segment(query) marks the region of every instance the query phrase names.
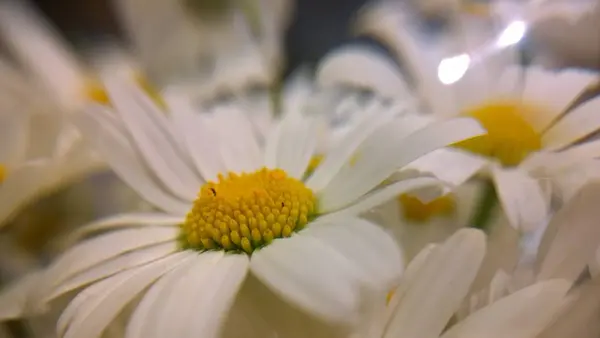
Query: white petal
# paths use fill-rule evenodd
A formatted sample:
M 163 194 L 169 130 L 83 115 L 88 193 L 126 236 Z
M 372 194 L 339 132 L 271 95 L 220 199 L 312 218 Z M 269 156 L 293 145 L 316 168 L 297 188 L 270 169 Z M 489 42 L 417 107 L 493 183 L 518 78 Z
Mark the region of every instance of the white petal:
M 543 143 L 544 147 L 553 150 L 563 148 L 572 144 L 595 132 L 600 129 L 600 117 L 597 113 L 600 109 L 600 98 L 595 98 L 580 105 L 570 111 L 546 132 L 543 135 Z
M 302 68 L 291 75 L 291 79 L 287 80 L 283 89 L 281 102 L 282 106 L 282 112 L 283 116 L 287 116 L 289 114 L 301 114 L 305 108 L 313 91 L 312 79 L 309 70 L 305 68 Z
M 272 152 L 274 149 L 274 154 L 269 154 L 265 161 L 268 165 L 285 170 L 290 176 L 299 179 L 303 176 L 317 145 L 316 131 L 321 120 L 294 113 L 289 113 L 280 121 L 274 136 L 269 139 L 269 142 L 276 142 L 267 146 Z M 270 157 L 274 155 L 274 159 Z
M 404 170 L 409 170 L 413 169 L 423 173 L 429 173 L 441 180 L 455 186 L 461 185 L 476 174 L 483 169 L 488 162 L 486 159 L 452 148 L 442 148 L 433 151 L 419 158 L 406 166 Z
M 47 287 L 52 288 L 69 278 L 82 271 L 123 253 L 131 251 L 147 246 L 175 240 L 179 229 L 158 227 L 150 228 L 142 229 L 129 229 L 112 232 L 83 242 L 70 249 L 55 261 L 43 277 L 47 280 Z
M 367 111 L 357 124 L 359 126 L 352 129 L 344 136 L 337 147 L 330 151 L 321 163 L 307 181 L 306 185 L 314 191 L 319 191 L 327 186 L 327 185 L 335 176 L 363 142 L 376 130 L 392 120 L 394 111 L 381 109 L 380 103 L 375 103 L 368 108 L 379 113 L 372 116 Z
M 199 288 L 195 283 L 187 286 L 197 290 L 184 300 L 192 303 L 186 321 L 184 315 L 182 325 L 185 333 L 180 337 L 197 337 L 200 331 L 204 337 L 219 337 L 221 326 L 227 315 L 248 272 L 249 260 L 245 254 L 239 254 L 235 255 L 228 255 L 212 269 L 210 275 Z M 197 275 L 201 273 L 199 271 L 195 271 Z
M 289 238 L 277 240 L 268 246 L 253 253 L 250 265 L 252 273 L 278 295 L 298 307 L 329 322 L 342 323 L 351 323 L 357 319 L 358 312 L 360 284 L 355 267 L 345 258 L 332 248 L 325 245 L 313 237 L 298 235 Z
M 335 220 L 350 216 L 358 215 L 375 207 L 381 205 L 400 194 L 424 188 L 439 187 L 441 182 L 432 178 L 415 178 L 397 182 L 371 192 L 362 197 L 358 202 L 342 209 L 323 216 L 319 219 L 326 220 Z M 321 213 L 327 211 L 320 208 Z
M 554 215 L 542 240 L 538 254 L 538 280 L 553 278 L 564 278 L 571 281 L 575 281 L 588 264 L 593 260 L 594 254 L 600 245 L 600 228 L 597 223 L 598 207 L 597 202 L 600 198 L 600 183 L 594 182 L 586 186 L 572 199 Z
M 402 277 L 400 285 L 393 291 L 393 295 L 388 305 L 387 314 L 388 316 L 392 316 L 395 310 L 400 303 L 407 290 L 409 290 L 417 279 L 421 270 L 434 252 L 438 249 L 439 245 L 437 244 L 427 244 L 409 263 Z
M 202 181 L 191 169 L 183 157 L 176 141 L 172 136 L 167 126 L 169 122 L 166 117 L 144 93 L 137 86 L 115 78 L 106 81 L 106 87 L 111 99 L 117 110 L 141 155 L 154 173 L 173 194 L 185 200 L 193 200 Z
M 319 239 L 323 244 L 331 247 L 357 267 L 361 275 L 366 277 L 369 286 L 373 287 L 377 291 L 382 291 L 386 293 L 393 287 L 398 284 L 403 271 L 403 260 L 401 250 L 391 236 L 378 226 L 367 221 L 357 218 L 346 218 L 345 220 L 336 222 L 325 222 L 319 221 L 310 225 L 308 229 L 301 232 L 301 236 L 312 236 Z
M 397 170 L 420 157 L 436 149 L 458 141 L 476 136 L 485 132 L 476 121 L 468 118 L 457 118 L 429 125 L 405 137 L 401 131 L 412 128 L 402 125 L 405 120 L 399 119 L 378 130 L 369 137 L 357 152 L 358 159 L 344 168 L 320 194 L 319 202 L 324 210 L 336 210 L 354 201 L 382 182 Z
M 164 275 L 148 289 L 135 309 L 127 325 L 126 334 L 126 338 L 152 338 L 157 333 L 156 326 L 159 319 L 159 314 L 168 299 L 167 295 L 172 290 L 174 285 L 183 277 L 190 272 L 190 269 L 195 262 L 196 255 L 190 255 L 188 259 L 171 270 Z
M 444 338 L 476 338 L 480 337 L 501 338 L 509 337 L 514 338 L 523 338 L 536 337 L 558 312 L 566 300 L 565 296 L 571 285 L 568 281 L 561 280 L 551 280 L 542 282 L 521 290 L 492 304 L 476 312 L 452 328 L 441 337 Z
M 75 58 L 74 53 L 67 49 L 67 45 L 63 42 L 44 18 L 37 13 L 34 8 L 20 1 L 2 2 L 0 9 L 0 30 L 3 34 L 10 48 L 24 65 L 39 79 L 48 90 L 55 94 L 55 98 L 67 109 L 78 109 L 85 100 L 84 94 L 86 78 L 82 71 L 81 66 Z
M 4 286 L 0 295 L 0 304 L 3 304 L 0 308 L 0 321 L 15 319 L 22 317 L 26 314 L 28 302 L 32 289 L 36 287 L 41 274 L 38 272 L 34 272 L 8 285 Z
M 583 70 L 568 69 L 557 73 L 535 67 L 529 67 L 526 71 L 525 87 L 522 96 L 526 103 L 539 104 L 543 110 L 539 115 L 533 116 L 525 116 L 535 130 L 541 132 L 547 129 L 558 117 L 564 113 L 571 104 L 590 86 L 599 79 L 595 73 Z M 553 95 L 548 95 L 548 93 L 553 93 Z
M 248 172 L 255 171 L 263 165 L 262 155 L 256 134 L 254 133 L 252 124 L 247 115 L 247 112 L 242 111 L 240 106 L 236 104 L 226 104 L 219 106 L 215 109 L 212 128 L 214 128 L 218 135 L 218 142 L 215 142 L 227 170 L 235 172 Z
M 456 233 L 430 255 L 418 272 L 410 286 L 403 296 L 388 327 L 385 337 L 429 338 L 438 337 L 448 322 L 453 313 L 457 310 L 467 293 L 485 254 L 485 240 L 482 232 L 472 229 L 463 229 Z
M 541 225 L 546 219 L 549 213 L 549 200 L 537 180 L 528 176 L 528 174 L 519 169 L 492 168 L 492 172 L 495 186 L 498 196 L 511 225 L 518 229 L 526 231 L 530 231 Z
M 174 216 L 162 213 L 127 213 L 125 214 L 119 214 L 98 220 L 76 229 L 69 234 L 67 241 L 71 243 L 75 242 L 84 237 L 100 232 L 122 228 L 132 228 L 150 226 L 171 226 L 179 224 L 185 220 L 182 217 Z
M 189 208 L 187 204 L 164 191 L 158 182 L 154 180 L 152 175 L 139 157 L 137 152 L 130 143 L 126 135 L 117 126 L 111 123 L 110 112 L 101 107 L 97 106 L 80 115 L 78 123 L 84 134 L 111 166 L 118 176 L 122 179 L 145 199 L 163 210 L 176 214 L 185 215 Z
M 193 162 L 205 181 L 216 179 L 218 174 L 226 171 L 226 167 L 219 153 L 219 149 L 216 145 L 219 139 L 216 131 L 211 129 L 207 122 L 207 117 L 202 115 L 206 112 L 198 112 L 190 98 L 185 95 L 180 95 L 170 94 L 168 103 L 173 116 L 172 118 L 174 126 L 178 132 L 182 134 L 187 150 L 191 157 Z
M 364 89 L 369 89 L 385 97 L 400 98 L 406 98 L 410 93 L 407 85 L 403 78 L 398 66 L 382 54 L 368 48 L 362 47 L 348 47 L 334 51 L 326 56 L 324 60 L 320 62 L 317 71 L 317 83 L 322 86 L 352 86 Z
M 127 304 L 140 292 L 170 270 L 185 261 L 186 257 L 195 254 L 188 252 L 182 252 L 151 263 L 139 268 L 121 273 L 94 285 L 80 293 L 64 311 L 59 320 L 58 334 L 66 338 L 83 337 L 97 338 L 101 336 L 103 331 Z M 77 301 L 80 297 L 84 300 L 82 304 Z M 101 291 L 96 293 L 96 289 Z
M 102 263 L 82 272 L 67 280 L 59 285 L 48 294 L 43 301 L 43 303 L 48 303 L 52 300 L 57 298 L 65 294 L 70 291 L 74 290 L 98 280 L 108 277 L 125 270 L 131 269 L 136 267 L 156 260 L 166 256 L 176 251 L 178 247 L 176 242 L 157 245 L 126 253 Z

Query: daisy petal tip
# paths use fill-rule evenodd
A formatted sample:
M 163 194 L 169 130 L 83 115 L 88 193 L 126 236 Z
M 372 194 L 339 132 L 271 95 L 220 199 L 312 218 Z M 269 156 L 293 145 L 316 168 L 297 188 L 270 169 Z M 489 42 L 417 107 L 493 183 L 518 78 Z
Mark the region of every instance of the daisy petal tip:
M 486 235 L 482 230 L 473 228 L 466 228 L 457 231 L 452 237 L 459 243 L 464 246 L 468 245 L 472 247 L 474 251 L 485 253 L 486 247 Z

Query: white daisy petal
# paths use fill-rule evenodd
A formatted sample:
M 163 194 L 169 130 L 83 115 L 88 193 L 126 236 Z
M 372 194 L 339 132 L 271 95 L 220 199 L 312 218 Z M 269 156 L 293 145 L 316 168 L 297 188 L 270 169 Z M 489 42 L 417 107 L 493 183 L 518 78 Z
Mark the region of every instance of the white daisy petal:
M 162 300 L 160 308 L 155 311 L 156 316 L 153 330 L 156 337 L 164 337 L 169 336 L 182 337 L 187 325 L 188 326 L 193 322 L 199 320 L 205 320 L 207 316 L 202 315 L 193 311 L 195 296 L 203 291 L 207 293 L 213 292 L 215 290 L 206 288 L 206 283 L 219 264 L 223 262 L 224 252 L 209 252 L 198 254 L 193 258 L 193 262 L 179 278 L 173 281 L 169 288 L 164 290 L 161 295 Z M 193 315 L 198 315 L 198 318 L 188 318 Z
M 87 240 L 74 247 L 58 258 L 48 270 L 44 277 L 47 278 L 47 286 L 51 288 L 57 286 L 62 282 L 80 272 L 123 253 L 147 246 L 175 240 L 179 230 L 175 228 L 153 227 L 149 227 L 144 229 L 129 229 L 116 231 Z
M 277 167 L 286 171 L 292 177 L 299 179 L 303 176 L 316 149 L 317 143 L 317 139 L 314 134 L 322 120 L 315 118 L 308 118 L 293 114 L 289 114 L 281 122 L 282 126 L 279 143 L 277 158 Z
M 69 109 L 78 109 L 85 99 L 83 92 L 86 82 L 86 78 L 78 61 L 48 23 L 33 7 L 24 2 L 18 1 L 5 1 L 0 4 L 0 31 L 11 50 L 19 59 L 43 84 L 49 90 L 53 93 L 63 106 Z
M 282 106 L 282 113 L 284 117 L 290 114 L 301 114 L 306 105 L 309 101 L 310 96 L 313 92 L 313 86 L 310 72 L 305 68 L 301 68 L 292 75 L 290 80 L 286 81 L 285 85 L 282 92 L 282 98 L 281 102 Z
M 99 283 L 82 292 L 74 299 L 73 303 L 80 297 L 85 298 L 85 302 L 78 306 L 71 318 L 63 317 L 71 313 L 70 304 L 64 312 L 58 322 L 68 323 L 64 331 L 59 330 L 59 334 L 65 338 L 76 337 L 88 337 L 93 338 L 101 336 L 103 331 L 125 306 L 140 292 L 149 285 L 182 262 L 186 256 L 194 254 L 189 252 L 181 252 L 151 263 L 137 269 L 126 271 Z M 98 293 L 93 292 L 92 288 L 103 290 Z M 93 295 L 88 295 L 87 291 Z
M 410 286 L 402 296 L 402 300 L 396 310 L 393 318 L 389 324 L 385 337 L 417 337 L 421 338 L 436 337 L 441 333 L 452 315 L 456 311 L 467 294 L 485 254 L 485 238 L 482 232 L 472 229 L 464 229 L 457 232 L 431 254 L 418 272 Z
M 134 140 L 140 154 L 155 174 L 173 194 L 185 200 L 193 200 L 197 192 L 196 188 L 201 184 L 201 180 L 189 167 L 183 158 L 175 140 L 166 126 L 168 122 L 165 116 L 145 94 L 136 86 L 117 79 L 110 79 L 106 81 L 107 91 L 125 126 Z
M 600 228 L 597 223 L 598 211 L 597 201 L 600 200 L 600 183 L 593 182 L 583 188 L 564 206 L 554 215 L 542 240 L 538 254 L 538 281 L 553 278 L 564 278 L 570 281 L 575 281 L 591 260 L 600 244 Z
M 380 189 L 377 189 L 365 195 L 355 204 L 346 207 L 342 209 L 320 217 L 323 220 L 329 220 L 342 219 L 349 216 L 358 215 L 375 207 L 381 205 L 387 201 L 403 193 L 417 190 L 423 188 L 440 186 L 441 182 L 432 178 L 418 178 L 414 179 L 410 179 L 394 183 Z M 320 210 L 324 212 L 328 211 L 320 206 Z
M 348 218 L 343 222 L 317 222 L 301 233 L 302 236 L 312 236 L 319 239 L 326 245 L 330 246 L 356 266 L 360 270 L 360 274 L 368 279 L 368 284 L 378 291 L 387 292 L 398 283 L 403 270 L 403 259 L 400 249 L 392 237 L 381 228 L 365 220 L 357 218 Z
M 179 133 L 182 133 L 185 145 L 198 171 L 205 180 L 215 180 L 218 174 L 227 170 L 219 153 L 219 149 L 213 144 L 218 138 L 217 133 L 209 128 L 206 122 L 207 118 L 200 113 L 197 113 L 189 97 L 186 97 L 170 95 L 169 102 L 169 106 L 173 116 L 172 120 Z
M 406 171 L 413 169 L 423 173 L 428 173 L 432 174 L 439 179 L 445 182 L 455 186 L 461 185 L 476 174 L 483 169 L 488 162 L 486 159 L 476 156 L 454 148 L 443 148 L 434 150 L 430 153 L 423 156 L 414 161 L 405 167 Z
M 397 170 L 420 157 L 438 148 L 469 138 L 482 134 L 486 131 L 474 120 L 469 118 L 457 118 L 429 125 L 405 137 L 399 131 L 406 130 L 408 126 L 401 126 L 405 119 L 399 119 L 378 130 L 369 137 L 357 152 L 357 159 L 345 167 L 320 194 L 320 205 L 325 210 L 336 210 L 352 202 L 382 182 Z
M 317 70 L 317 83 L 322 86 L 352 86 L 366 89 L 370 89 L 386 97 L 401 98 L 406 98 L 410 93 L 407 85 L 403 78 L 398 66 L 382 54 L 365 47 L 355 46 L 336 50 L 327 56 L 321 61 Z
M 410 262 L 404 272 L 400 284 L 393 292 L 393 296 L 389 302 L 388 307 L 386 311 L 389 315 L 393 314 L 398 305 L 402 299 L 407 290 L 409 290 L 417 279 L 421 270 L 431 256 L 439 246 L 438 244 L 427 244 Z
M 343 138 L 339 143 L 339 146 L 330 151 L 311 176 L 307 180 L 306 185 L 314 191 L 319 191 L 325 187 L 335 176 L 360 145 L 363 142 L 376 130 L 390 122 L 393 118 L 394 111 L 388 110 L 382 110 L 379 103 L 373 103 L 368 110 L 379 111 L 373 116 L 365 111 L 364 117 L 357 123 L 362 127 L 351 129 Z
M 241 111 L 239 106 L 232 104 L 227 104 L 215 108 L 214 117 L 214 121 L 219 142 L 219 151 L 227 170 L 237 172 L 246 172 L 253 171 L 259 168 L 263 162 L 259 144 L 251 122 L 245 112 Z
M 522 94 L 523 99 L 529 102 L 540 104 L 545 109 L 544 114 L 537 115 L 533 118 L 527 118 L 536 131 L 543 131 L 562 114 L 566 111 L 569 106 L 590 86 L 596 81 L 598 81 L 598 76 L 594 73 L 589 71 L 569 69 L 558 73 L 548 71 L 541 68 L 529 67 L 526 71 L 526 75 L 524 90 Z M 548 93 L 553 93 L 553 95 L 548 95 Z
M 103 156 L 118 176 L 126 182 L 145 199 L 151 203 L 164 210 L 175 214 L 184 215 L 188 212 L 189 205 L 178 199 L 164 192 L 158 183 L 154 181 L 151 174 L 138 156 L 137 152 L 132 146 L 123 132 L 115 127 L 107 116 L 110 114 L 104 108 L 97 106 L 90 109 L 84 114 L 79 115 L 78 124 L 87 138 Z
M 441 337 L 444 338 L 475 338 L 479 337 L 502 338 L 508 337 L 515 338 L 523 338 L 536 337 L 551 321 L 565 303 L 565 296 L 572 284 L 564 280 L 550 280 L 541 282 L 516 292 L 476 312 L 454 326 Z
M 43 303 L 48 303 L 53 300 L 70 291 L 74 290 L 98 280 L 108 277 L 125 270 L 131 269 L 166 256 L 176 251 L 178 247 L 176 242 L 171 242 L 152 246 L 123 254 L 100 264 L 78 274 L 62 283 L 58 286 L 48 295 L 44 298 Z
M 251 271 L 260 280 L 281 297 L 306 311 L 319 317 L 329 322 L 342 323 L 351 323 L 357 319 L 359 302 L 358 295 L 360 287 L 356 269 L 349 261 L 332 248 L 325 245 L 320 241 L 310 236 L 295 235 L 290 238 L 275 241 L 266 247 L 254 252 L 250 264 Z
M 166 296 L 175 284 L 184 276 L 188 273 L 190 268 L 195 262 L 196 255 L 189 255 L 187 260 L 165 274 L 158 281 L 154 283 L 144 295 L 140 302 L 136 307 L 128 323 L 126 330 L 126 338 L 153 338 L 157 333 L 156 326 L 158 322 L 159 314 L 168 298 Z
M 600 111 L 600 97 L 586 102 L 575 108 L 569 112 L 543 135 L 543 140 L 544 147 L 550 150 L 556 150 L 570 145 L 584 138 L 600 129 L 600 115 L 596 112 Z
M 121 228 L 132 228 L 150 226 L 172 226 L 181 223 L 184 219 L 178 216 L 173 216 L 162 213 L 127 213 L 125 214 L 119 214 L 111 216 L 95 221 L 84 226 L 79 227 L 69 234 L 67 241 L 72 243 L 92 234 L 109 230 L 115 230 Z
M 181 337 L 197 337 L 198 332 L 202 332 L 203 336 L 208 337 L 218 337 L 224 318 L 231 307 L 233 303 L 238 291 L 248 272 L 249 260 L 247 255 L 227 255 L 222 261 L 213 268 L 209 277 L 199 288 L 195 283 L 187 286 L 197 289 L 191 298 L 184 300 L 192 303 L 192 306 L 188 315 L 188 321 L 184 321 L 182 325 L 185 331 Z
M 545 221 L 549 213 L 549 201 L 537 180 L 529 176 L 520 169 L 513 169 L 493 168 L 492 173 L 494 182 L 498 196 L 508 219 L 512 226 L 525 231 L 529 231 L 534 229 Z

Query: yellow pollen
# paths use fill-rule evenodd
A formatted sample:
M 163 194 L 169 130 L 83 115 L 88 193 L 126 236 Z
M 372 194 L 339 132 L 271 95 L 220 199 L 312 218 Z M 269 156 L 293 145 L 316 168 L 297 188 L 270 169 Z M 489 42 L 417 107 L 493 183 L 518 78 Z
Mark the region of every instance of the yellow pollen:
M 0 183 L 1 183 L 6 179 L 8 172 L 7 174 L 7 169 L 5 165 L 0 164 Z
M 446 216 L 452 214 L 455 210 L 456 205 L 454 197 L 450 194 L 439 197 L 428 203 L 424 203 L 417 197 L 406 194 L 402 194 L 398 198 L 404 217 L 408 220 L 417 223 L 424 223 L 436 216 Z
M 266 245 L 278 238 L 290 237 L 292 233 L 303 229 L 316 214 L 315 207 L 316 200 L 312 191 L 299 180 L 287 176 L 286 172 L 280 169 L 271 169 L 263 168 L 255 172 L 236 174 L 230 172 L 227 176 L 219 175 L 218 182 L 209 182 L 202 186 L 199 195 L 181 227 L 181 241 L 184 248 L 199 250 L 221 250 L 251 253 L 256 249 Z
M 483 105 L 471 110 L 467 111 L 464 115 L 473 117 L 479 121 L 488 132 L 487 134 L 468 139 L 455 144 L 456 147 L 481 155 L 497 159 L 501 163 L 506 166 L 513 166 L 517 165 L 531 153 L 541 149 L 541 137 L 526 120 L 521 117 L 527 114 L 531 114 L 534 108 L 520 103 L 506 102 L 497 102 Z

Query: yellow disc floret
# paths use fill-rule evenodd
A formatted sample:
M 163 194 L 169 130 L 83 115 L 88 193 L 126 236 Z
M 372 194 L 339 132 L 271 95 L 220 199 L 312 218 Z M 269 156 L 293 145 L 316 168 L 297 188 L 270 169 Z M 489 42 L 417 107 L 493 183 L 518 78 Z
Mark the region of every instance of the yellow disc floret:
M 181 243 L 186 248 L 201 250 L 243 251 L 250 254 L 256 249 L 268 244 L 275 239 L 291 236 L 293 232 L 302 230 L 315 215 L 315 198 L 313 192 L 300 181 L 287 175 L 284 170 L 263 168 L 255 172 L 238 174 L 230 173 L 226 176 L 219 175 L 218 182 L 209 182 L 202 186 L 199 195 L 181 227 Z
M 408 194 L 403 194 L 398 197 L 398 201 L 402 210 L 404 217 L 408 220 L 417 223 L 422 223 L 426 222 L 432 218 L 438 216 L 447 216 L 451 214 L 455 211 L 455 201 L 453 196 L 449 194 L 439 197 L 427 203 L 422 202 L 419 198 Z
M 520 103 L 505 102 L 492 103 L 486 104 L 466 112 L 466 116 L 472 117 L 478 120 L 489 133 L 459 142 L 455 146 L 472 152 L 484 156 L 496 158 L 501 163 L 506 166 L 513 166 L 517 165 L 529 155 L 530 153 L 541 149 L 542 144 L 541 137 L 527 121 L 522 116 L 530 114 L 533 107 L 529 107 Z

